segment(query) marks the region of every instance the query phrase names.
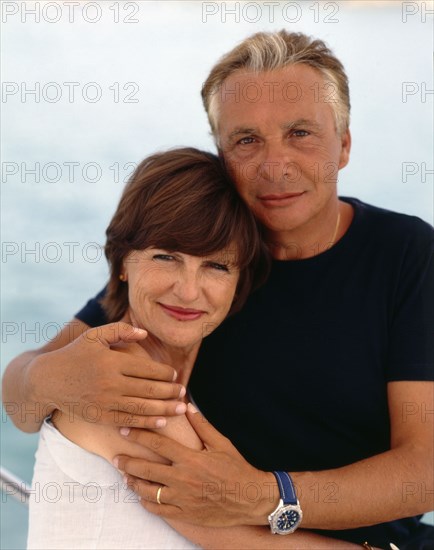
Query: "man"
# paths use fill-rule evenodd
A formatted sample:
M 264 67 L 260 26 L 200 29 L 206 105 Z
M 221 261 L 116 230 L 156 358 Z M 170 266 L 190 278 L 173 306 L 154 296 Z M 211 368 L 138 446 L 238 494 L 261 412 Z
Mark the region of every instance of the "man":
M 250 298 L 242 312 L 224 322 L 204 343 L 189 386 L 191 396 L 209 422 L 229 439 L 223 437 L 191 410 L 188 416 L 206 446 L 203 452 L 192 451 L 164 437 L 141 430 L 123 430 L 124 435 L 147 445 L 174 464 L 165 466 L 119 456 L 116 465 L 128 473 L 146 508 L 171 520 L 180 520 L 205 526 L 269 525 L 283 535 L 300 526 L 310 529 L 348 541 L 386 546 L 389 541 L 410 549 L 434 536 L 416 517 L 432 508 L 433 471 L 432 377 L 433 283 L 433 229 L 418 219 L 386 211 L 337 195 L 337 172 L 348 164 L 350 149 L 348 82 L 343 67 L 321 41 L 313 41 L 302 34 L 281 32 L 273 34 L 259 33 L 246 40 L 216 64 L 204 86 L 203 97 L 219 151 L 239 192 L 258 218 L 274 259 L 270 280 Z M 100 404 L 100 421 L 152 428 L 164 424 L 164 415 L 185 412 L 185 405 L 175 401 L 185 393 L 179 385 L 171 384 L 173 369 L 137 359 L 123 362 L 107 345 L 119 339 L 137 340 L 138 336 L 121 326 L 119 335 L 100 328 L 99 343 L 89 342 L 97 333 L 91 332 L 64 350 L 52 351 L 74 339 L 66 330 L 57 342 L 46 346 L 47 355 L 25 354 L 9 365 L 4 382 L 4 401 L 42 404 L 45 411 L 77 403 L 73 413 L 85 416 L 89 402 Z M 105 322 L 95 300 L 78 314 L 77 332 Z M 27 432 L 37 430 L 41 419 L 12 419 Z

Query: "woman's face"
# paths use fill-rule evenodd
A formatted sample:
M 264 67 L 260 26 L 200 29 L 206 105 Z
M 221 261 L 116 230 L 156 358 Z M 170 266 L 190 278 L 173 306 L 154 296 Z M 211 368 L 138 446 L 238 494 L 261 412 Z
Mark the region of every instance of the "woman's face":
M 131 252 L 124 261 L 124 274 L 128 280 L 130 314 L 134 323 L 147 330 L 165 344 L 174 347 L 188 347 L 198 343 L 224 320 L 232 304 L 239 276 L 239 270 L 234 264 L 234 248 L 228 248 L 205 257 L 199 257 L 177 252 L 172 252 L 155 248 L 148 248 L 144 250 Z

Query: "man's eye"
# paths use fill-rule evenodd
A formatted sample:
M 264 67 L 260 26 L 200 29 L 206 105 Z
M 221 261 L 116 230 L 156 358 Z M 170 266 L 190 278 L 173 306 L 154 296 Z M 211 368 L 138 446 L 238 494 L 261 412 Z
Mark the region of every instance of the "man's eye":
M 309 132 L 308 132 L 304 130 L 295 130 L 292 134 L 298 137 L 304 137 L 310 135 Z
M 229 270 L 228 265 L 216 262 L 208 262 L 207 265 L 209 267 L 216 270 L 221 271 L 229 272 Z
M 164 261 L 170 261 L 175 260 L 175 257 L 171 255 L 167 254 L 155 254 L 154 256 L 153 254 L 153 259 Z
M 237 144 L 242 145 L 248 145 L 254 142 L 255 141 L 253 137 L 247 137 L 240 139 L 237 143 Z

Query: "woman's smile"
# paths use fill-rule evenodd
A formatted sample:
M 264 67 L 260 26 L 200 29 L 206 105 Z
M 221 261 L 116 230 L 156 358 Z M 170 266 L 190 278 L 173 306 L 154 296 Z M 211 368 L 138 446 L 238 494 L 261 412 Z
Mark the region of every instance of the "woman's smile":
M 193 321 L 198 319 L 207 312 L 189 308 L 183 308 L 178 306 L 174 306 L 157 302 L 168 315 L 180 321 Z

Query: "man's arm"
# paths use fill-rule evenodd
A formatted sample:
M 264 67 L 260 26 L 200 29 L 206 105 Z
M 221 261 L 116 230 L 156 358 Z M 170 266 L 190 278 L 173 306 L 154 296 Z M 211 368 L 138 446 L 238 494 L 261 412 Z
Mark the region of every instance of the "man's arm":
M 167 521 L 179 533 L 205 550 L 236 550 L 240 549 L 257 550 L 267 549 L 272 550 L 313 550 L 328 550 L 361 549 L 360 545 L 348 542 L 321 536 L 302 529 L 287 536 L 273 535 L 268 527 L 256 526 L 243 526 L 219 528 L 202 527 L 176 521 Z
M 3 376 L 3 404 L 7 413 L 18 428 L 26 432 L 37 432 L 44 419 L 57 408 L 66 414 L 86 419 L 88 410 L 92 416 L 91 420 L 103 423 L 153 428 L 160 427 L 166 422 L 164 417 L 185 413 L 185 407 L 176 400 L 186 392 L 181 385 L 172 382 L 176 374 L 172 367 L 153 361 L 135 342 L 146 337 L 146 332 L 125 323 L 115 323 L 91 329 L 77 319 L 68 323 L 56 338 L 38 350 L 25 352 L 10 362 Z M 124 353 L 110 347 L 120 342 L 125 342 L 141 351 L 136 356 Z
M 370 525 L 425 513 L 433 509 L 433 486 L 434 426 L 432 410 L 434 384 L 430 382 L 391 382 L 388 386 L 391 427 L 391 450 L 342 468 L 316 472 L 292 472 L 303 513 L 303 528 L 334 529 L 348 529 Z M 206 526 L 267 525 L 267 517 L 277 505 L 279 498 L 273 473 L 259 471 L 246 462 L 229 441 L 220 434 L 198 414 L 188 412 L 189 419 L 205 446 L 206 451 L 191 451 L 157 434 L 141 434 L 139 430 L 132 430 L 127 437 L 138 440 L 172 462 L 172 466 L 157 465 L 120 456 L 119 467 L 132 476 L 138 493 L 144 498 L 143 504 L 151 512 L 170 518 Z M 152 499 L 159 485 L 164 485 L 163 496 L 164 505 L 155 504 Z M 145 479 L 153 483 L 141 483 L 137 478 Z
M 287 549 L 331 549 L 329 550 L 360 548 L 359 546 L 346 542 L 321 536 L 302 529 L 288 537 L 274 536 L 268 527 L 259 526 L 211 527 L 202 527 L 178 521 L 168 520 L 169 524 L 180 534 L 206 550 L 233 550 L 237 549 L 262 550 L 267 547 L 271 550 Z M 167 426 L 155 433 L 163 435 L 192 449 L 202 450 L 203 446 L 201 441 L 186 417 L 183 416 L 168 418 Z M 166 465 L 168 462 L 152 452 L 152 459 Z M 140 447 L 142 452 L 150 450 L 145 447 Z M 161 497 L 164 502 L 164 491 L 161 491 Z M 155 502 L 156 493 L 153 497 Z
M 61 349 L 90 328 L 89 326 L 75 318 L 68 323 L 57 337 L 40 348 L 36 350 L 27 351 L 14 358 L 5 369 L 2 382 L 2 396 L 3 404 L 7 413 L 17 427 L 25 432 L 32 433 L 38 431 L 44 418 L 37 411 L 43 409 L 47 416 L 53 412 L 54 408 L 50 401 L 44 401 L 38 391 L 41 387 L 38 377 L 37 357 Z M 33 415 L 26 412 L 35 411 Z M 48 355 L 45 360 L 49 361 Z

